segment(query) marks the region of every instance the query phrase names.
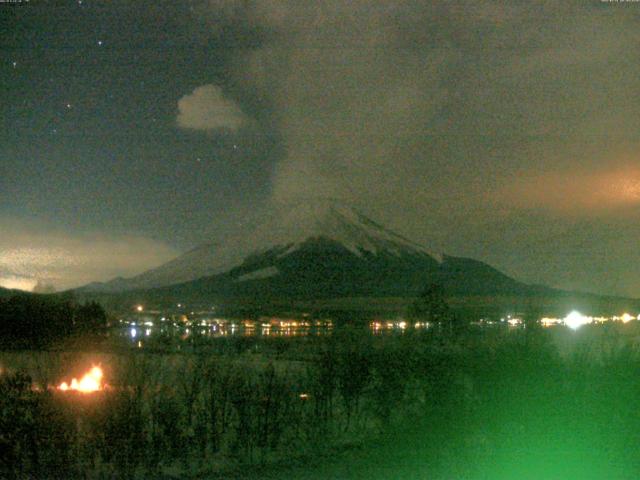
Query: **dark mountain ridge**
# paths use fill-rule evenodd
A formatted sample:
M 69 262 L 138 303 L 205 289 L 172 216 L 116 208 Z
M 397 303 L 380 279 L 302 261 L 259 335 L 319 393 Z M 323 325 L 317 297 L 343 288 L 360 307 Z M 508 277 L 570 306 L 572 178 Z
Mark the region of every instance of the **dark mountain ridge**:
M 568 298 L 572 295 L 582 298 L 599 298 L 583 294 L 573 294 L 543 286 L 523 283 L 478 260 L 447 255 L 436 255 L 421 245 L 394 233 L 350 208 L 331 204 L 318 208 L 295 208 L 260 224 L 252 234 L 225 245 L 206 244 L 198 247 L 166 264 L 131 279 L 119 279 L 110 284 L 82 290 L 86 294 L 107 294 L 112 298 L 170 304 L 174 302 L 207 303 L 263 306 L 326 301 L 333 299 L 397 299 L 398 305 L 416 297 L 430 284 L 440 284 L 449 297 L 470 298 L 486 303 L 492 298 Z

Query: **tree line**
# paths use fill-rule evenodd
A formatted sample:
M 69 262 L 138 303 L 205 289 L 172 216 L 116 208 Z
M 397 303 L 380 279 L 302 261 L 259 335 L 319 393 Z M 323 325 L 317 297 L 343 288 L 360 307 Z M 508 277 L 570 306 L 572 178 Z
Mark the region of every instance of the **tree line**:
M 74 337 L 101 337 L 106 332 L 107 324 L 107 316 L 103 308 L 97 302 L 79 303 L 72 295 L 41 295 L 24 293 L 15 295 L 0 300 L 0 346 L 4 348 L 46 348 L 58 341 Z

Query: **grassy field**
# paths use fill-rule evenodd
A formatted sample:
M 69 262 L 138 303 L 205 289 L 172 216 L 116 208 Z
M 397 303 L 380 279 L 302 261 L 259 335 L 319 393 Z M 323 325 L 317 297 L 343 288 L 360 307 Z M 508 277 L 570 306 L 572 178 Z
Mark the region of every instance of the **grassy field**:
M 187 353 L 149 353 L 142 350 L 119 352 L 3 352 L 0 356 L 0 478 L 244 478 L 356 478 L 495 479 L 636 478 L 640 470 L 640 415 L 636 414 L 640 390 L 640 360 L 637 347 L 638 325 L 632 322 L 626 325 L 586 326 L 575 332 L 560 327 L 549 330 L 475 330 L 450 337 L 431 331 L 375 338 L 359 330 L 343 329 L 328 338 L 294 339 L 276 346 L 251 343 L 248 348 L 205 348 Z M 88 395 L 48 389 L 73 376 L 78 376 L 95 364 L 102 365 L 108 389 Z

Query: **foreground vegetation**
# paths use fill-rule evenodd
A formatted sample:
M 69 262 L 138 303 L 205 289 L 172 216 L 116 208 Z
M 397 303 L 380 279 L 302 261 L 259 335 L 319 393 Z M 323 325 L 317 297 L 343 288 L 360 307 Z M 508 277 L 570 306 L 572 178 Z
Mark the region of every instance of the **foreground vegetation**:
M 98 303 L 92 302 L 81 303 L 71 294 L 49 295 L 32 294 L 24 292 L 0 298 L 0 347 L 7 349 L 26 348 L 45 348 L 61 342 L 81 337 L 84 344 L 98 342 L 104 337 L 107 327 L 107 316 L 104 310 Z
M 640 396 L 640 361 L 629 331 L 634 325 L 588 328 L 581 332 L 560 331 L 562 336 L 533 328 L 507 334 L 503 331 L 462 332 L 453 337 L 434 331 L 376 338 L 345 328 L 328 337 L 266 346 L 261 349 L 226 349 L 223 354 L 204 349 L 186 354 L 165 354 L 140 352 L 91 354 L 52 352 L 3 354 L 0 361 L 4 368 L 0 377 L 0 478 L 227 478 L 266 477 L 321 478 L 332 477 L 413 478 L 633 478 L 640 468 L 640 455 L 635 447 L 640 439 L 640 420 L 635 402 Z M 110 389 L 92 394 L 64 393 L 47 387 L 95 362 L 103 364 Z

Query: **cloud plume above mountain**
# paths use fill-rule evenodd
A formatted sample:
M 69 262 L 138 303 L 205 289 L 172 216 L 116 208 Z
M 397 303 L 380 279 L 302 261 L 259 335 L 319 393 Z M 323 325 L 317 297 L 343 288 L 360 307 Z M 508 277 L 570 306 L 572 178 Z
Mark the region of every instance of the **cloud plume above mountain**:
M 640 204 L 640 197 L 627 188 L 621 196 L 606 184 L 620 180 L 629 167 L 620 168 L 620 156 L 636 150 L 640 142 L 640 104 L 630 99 L 640 86 L 640 70 L 630 46 L 640 42 L 640 30 L 633 28 L 637 16 L 631 9 L 597 3 L 571 2 L 505 2 L 483 1 L 443 2 L 297 1 L 260 1 L 236 2 L 222 0 L 206 2 L 211 29 L 219 33 L 225 25 L 241 25 L 261 38 L 257 45 L 242 51 L 235 59 L 231 83 L 237 91 L 248 91 L 267 102 L 274 113 L 267 119 L 277 124 L 286 151 L 273 168 L 270 201 L 277 203 L 299 198 L 335 197 L 363 207 L 379 219 L 415 238 L 442 243 L 462 254 L 487 254 L 466 239 L 499 222 L 524 231 L 531 227 L 518 220 L 524 212 L 538 210 L 573 218 L 593 217 L 603 204 L 620 216 L 618 209 Z M 516 274 L 524 267 L 506 261 L 499 265 Z M 593 219 L 595 230 L 608 228 Z
M 260 46 L 238 57 L 236 64 L 236 81 L 274 104 L 274 115 L 285 143 L 286 155 L 275 165 L 272 190 L 274 200 L 310 195 L 335 196 L 371 204 L 405 203 L 416 198 L 423 203 L 436 196 L 452 197 L 462 187 L 467 193 L 455 204 L 473 203 L 505 185 L 521 174 L 541 173 L 559 166 L 595 163 L 606 172 L 611 138 L 633 144 L 637 138 L 640 105 L 630 105 L 626 98 L 638 85 L 638 76 L 615 74 L 633 61 L 630 45 L 640 40 L 639 31 L 628 28 L 633 20 L 632 11 L 566 2 L 392 2 L 353 1 L 305 2 L 287 0 L 246 2 L 214 1 L 208 3 L 217 27 L 225 21 L 268 32 Z M 563 22 L 565 15 L 574 18 L 574 22 Z

